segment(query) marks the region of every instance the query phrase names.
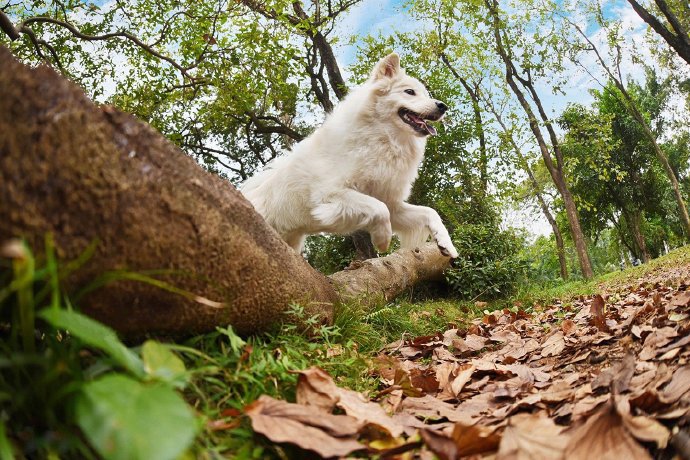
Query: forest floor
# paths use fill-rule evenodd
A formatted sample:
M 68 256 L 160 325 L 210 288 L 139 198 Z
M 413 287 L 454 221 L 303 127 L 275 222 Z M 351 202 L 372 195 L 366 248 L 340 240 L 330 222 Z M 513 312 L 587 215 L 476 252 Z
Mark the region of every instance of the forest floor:
M 298 372 L 294 404 L 264 394 L 235 416 L 248 416 L 253 430 L 275 443 L 315 457 L 374 456 L 384 458 L 530 458 L 537 459 L 624 458 L 690 458 L 690 442 L 687 429 L 690 410 L 690 249 L 686 247 L 641 267 L 607 275 L 591 283 L 579 283 L 549 300 L 549 292 L 541 293 L 542 301 L 515 301 L 498 310 L 488 311 L 461 326 L 452 324 L 433 334 L 415 337 L 404 332 L 400 339 L 384 346 L 370 359 L 367 371 L 377 387 L 364 393 L 341 387 L 319 366 Z

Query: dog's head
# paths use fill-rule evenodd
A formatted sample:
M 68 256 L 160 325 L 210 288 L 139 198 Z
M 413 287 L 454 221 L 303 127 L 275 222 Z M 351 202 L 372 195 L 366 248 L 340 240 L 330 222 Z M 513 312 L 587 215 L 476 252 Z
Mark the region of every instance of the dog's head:
M 431 121 L 440 121 L 448 108 L 444 103 L 430 97 L 429 93 L 423 84 L 416 79 L 408 76 L 400 66 L 400 60 L 398 54 L 392 53 L 379 61 L 373 69 L 369 82 L 373 84 L 378 94 L 376 106 L 377 117 L 389 118 L 403 131 L 418 136 L 423 137 L 436 134 L 436 129 L 428 123 Z

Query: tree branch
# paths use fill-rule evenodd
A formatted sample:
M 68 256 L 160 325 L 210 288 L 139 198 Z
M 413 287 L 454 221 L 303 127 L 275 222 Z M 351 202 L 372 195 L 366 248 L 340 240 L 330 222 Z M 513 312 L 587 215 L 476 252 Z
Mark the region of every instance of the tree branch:
M 268 134 L 272 133 L 285 135 L 297 141 L 301 141 L 304 137 L 299 133 L 281 122 L 277 117 L 265 115 L 260 116 L 252 112 L 248 112 L 247 114 L 255 127 L 255 132 L 262 134 Z M 264 123 L 264 121 L 271 121 L 277 124 L 275 126 L 271 126 Z
M 30 24 L 41 23 L 47 23 L 56 25 L 67 29 L 73 36 L 86 41 L 102 41 L 114 38 L 123 38 L 133 43 L 150 54 L 166 62 L 179 71 L 185 77 L 195 81 L 195 78 L 189 74 L 187 69 L 168 56 L 162 54 L 143 42 L 135 36 L 128 32 L 121 31 L 108 33 L 101 35 L 91 35 L 85 34 L 80 31 L 71 23 L 47 17 L 32 17 L 23 21 L 19 30 L 25 33 Z
M 0 29 L 5 32 L 12 41 L 16 40 L 20 37 L 20 33 L 18 29 L 14 25 L 7 15 L 0 9 Z
M 628 0 L 628 2 L 639 16 L 657 33 L 677 52 L 680 57 L 690 64 L 690 39 L 676 18 L 669 9 L 664 0 L 656 0 L 656 4 L 662 12 L 667 18 L 678 34 L 677 36 L 671 31 L 653 15 L 639 3 L 635 0 Z

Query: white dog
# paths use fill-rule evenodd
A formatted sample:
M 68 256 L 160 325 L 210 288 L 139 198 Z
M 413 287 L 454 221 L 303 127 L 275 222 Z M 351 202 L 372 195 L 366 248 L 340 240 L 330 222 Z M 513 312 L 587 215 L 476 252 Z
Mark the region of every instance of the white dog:
M 287 243 L 299 253 L 307 235 L 322 232 L 346 234 L 362 229 L 369 232 L 374 245 L 380 252 L 388 249 L 393 233 L 398 234 L 403 248 L 414 248 L 425 242 L 430 234 L 444 255 L 456 258 L 458 254 L 437 212 L 430 208 L 406 203 L 423 157 L 427 136 L 436 134 L 436 130 L 426 122 L 441 120 L 447 108 L 442 102 L 432 99 L 424 86 L 401 69 L 398 54 L 390 54 L 377 63 L 368 81 L 352 91 L 314 133 L 295 146 L 292 152 L 271 162 L 265 169 L 246 181 L 241 187 L 241 191 L 256 209 Z

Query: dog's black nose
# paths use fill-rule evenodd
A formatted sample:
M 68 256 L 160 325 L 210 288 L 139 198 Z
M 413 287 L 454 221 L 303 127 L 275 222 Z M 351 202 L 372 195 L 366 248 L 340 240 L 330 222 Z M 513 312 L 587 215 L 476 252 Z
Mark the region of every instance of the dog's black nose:
M 441 113 L 445 113 L 448 108 L 443 102 L 438 101 L 437 100 L 436 105 L 438 109 Z

